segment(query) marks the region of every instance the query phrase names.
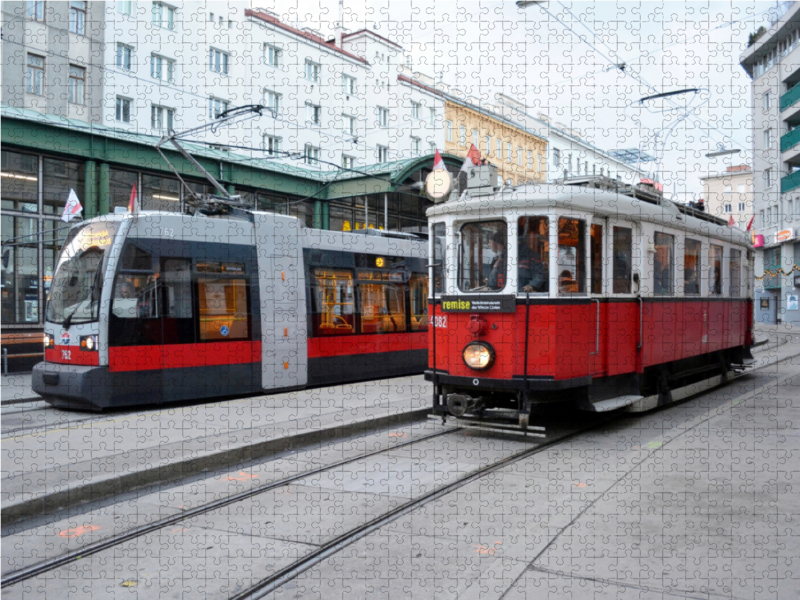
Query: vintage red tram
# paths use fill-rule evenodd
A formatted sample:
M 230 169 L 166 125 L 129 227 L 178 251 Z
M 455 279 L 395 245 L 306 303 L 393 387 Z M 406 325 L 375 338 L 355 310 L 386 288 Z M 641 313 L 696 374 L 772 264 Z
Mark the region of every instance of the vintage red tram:
M 45 326 L 45 361 L 33 367 L 32 388 L 54 406 L 97 410 L 120 406 L 163 403 L 289 389 L 423 372 L 427 350 L 427 249 L 424 242 L 409 235 L 370 230 L 348 233 L 307 229 L 294 216 L 235 210 L 235 214 L 211 216 L 153 212 L 99 217 L 73 227 L 61 252 L 48 298 Z
M 605 411 L 625 407 L 634 411 L 646 410 L 714 386 L 751 361 L 753 254 L 745 233 L 717 218 L 674 203 L 654 193 L 607 180 L 586 178 L 582 186 L 562 184 L 467 190 L 428 210 L 431 266 L 430 310 L 434 326 L 429 345 L 429 365 L 425 378 L 435 383 L 433 412 L 440 415 L 486 417 L 492 411 L 516 416 L 523 427 L 538 405 L 569 400 L 590 411 Z M 471 173 L 466 182 L 486 180 L 486 174 Z

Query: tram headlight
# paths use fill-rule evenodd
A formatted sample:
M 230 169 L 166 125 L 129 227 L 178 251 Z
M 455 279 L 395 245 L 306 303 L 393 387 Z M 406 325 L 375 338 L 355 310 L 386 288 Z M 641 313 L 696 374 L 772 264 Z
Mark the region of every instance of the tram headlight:
M 44 347 L 47 348 L 53 348 L 55 344 L 54 345 L 55 340 L 54 339 L 51 335 L 45 333 L 44 338 Z
M 82 350 L 89 351 L 93 351 L 97 349 L 98 345 L 98 340 L 96 335 L 91 335 L 89 336 L 82 336 L 80 339 L 80 346 Z
M 485 370 L 491 367 L 495 359 L 495 352 L 491 345 L 485 342 L 472 342 L 463 349 L 462 356 L 465 364 L 472 369 L 477 370 Z

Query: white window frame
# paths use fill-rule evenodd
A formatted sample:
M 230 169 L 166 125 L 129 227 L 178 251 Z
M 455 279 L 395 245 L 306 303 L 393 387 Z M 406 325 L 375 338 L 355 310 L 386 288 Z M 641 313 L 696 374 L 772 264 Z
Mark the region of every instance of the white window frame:
M 280 152 L 282 139 L 281 137 L 268 134 L 263 134 L 263 147 L 266 152 L 270 156 L 277 156 Z
M 764 138 L 765 148 L 770 148 L 772 144 L 772 128 L 768 128 L 764 130 Z
M 151 62 L 151 78 L 160 81 L 173 84 L 174 80 L 176 61 L 155 53 L 153 53 L 150 58 Z
M 772 186 L 772 169 L 767 167 L 764 171 L 764 176 L 765 186 L 768 188 Z
M 321 64 L 313 61 L 309 59 L 305 59 L 304 74 L 306 79 L 314 83 L 320 83 Z
M 133 12 L 133 2 L 130 0 L 117 0 L 116 4 L 116 8 L 118 13 L 128 16 L 132 16 Z
M 153 2 L 151 12 L 151 22 L 154 26 L 170 30 L 175 30 L 175 24 L 176 8 L 168 4 L 161 2 Z
M 388 154 L 389 148 L 381 145 L 377 145 L 377 163 L 384 163 L 388 162 Z
M 85 94 L 86 68 L 76 65 L 69 64 L 69 71 L 68 101 L 73 104 L 81 105 L 85 105 Z M 73 74 L 73 69 L 77 71 Z M 76 77 L 73 75 L 80 75 Z
M 263 46 L 263 56 L 264 64 L 273 68 L 278 68 L 280 65 L 282 50 L 275 45 L 264 43 Z
M 220 74 L 221 75 L 228 76 L 230 71 L 230 59 L 231 55 L 229 53 L 214 47 L 209 47 L 209 58 L 208 63 L 209 71 Z
M 316 126 L 320 126 L 321 122 L 322 114 L 320 105 L 316 105 L 312 103 L 307 101 L 305 104 L 306 108 L 306 122 Z
M 222 113 L 229 109 L 230 105 L 229 101 L 213 96 L 209 96 L 209 111 L 208 115 L 210 120 L 218 119 L 217 115 Z
M 342 90 L 345 95 L 355 95 L 357 89 L 356 84 L 357 80 L 355 77 L 342 73 Z
M 272 90 L 264 89 L 263 92 L 263 102 L 266 107 L 267 108 L 274 112 L 275 116 L 280 113 L 280 107 L 282 98 L 282 94 L 280 94 Z
M 533 170 L 533 154 L 531 150 L 527 150 L 527 169 L 529 170 Z
M 413 156 L 420 156 L 420 146 L 421 138 L 414 136 L 410 136 L 411 144 L 411 152 Z
M 319 165 L 320 152 L 320 148 L 316 147 L 309 143 L 304 145 L 304 163 L 308 165 Z
M 473 146 L 474 144 L 476 148 L 479 148 L 479 132 L 477 129 L 473 129 Z
M 452 122 L 451 120 L 446 120 L 445 122 L 446 136 L 446 141 L 451 142 L 453 141 Z
M 461 124 L 459 131 L 459 142 L 461 146 L 466 146 L 466 126 L 462 125 Z
M 344 113 L 342 114 L 343 122 L 343 130 L 346 134 L 355 135 L 357 126 L 356 117 Z
M 45 80 L 46 58 L 36 54 L 28 53 L 26 67 L 26 92 L 33 95 L 43 96 L 45 89 Z M 40 64 L 31 64 L 31 58 L 38 60 Z
M 503 156 L 502 145 L 502 141 L 500 138 L 496 138 L 496 157 L 500 160 L 502 160 Z
M 161 132 L 166 132 L 174 128 L 174 118 L 175 112 L 173 108 L 154 104 L 151 107 L 151 128 Z
M 389 112 L 388 108 L 382 107 L 377 107 L 378 119 L 378 127 L 384 128 L 388 128 L 389 116 Z
M 132 120 L 132 108 L 133 104 L 132 99 L 122 96 L 116 96 L 115 105 L 115 121 L 122 123 L 130 123 Z M 127 121 L 125 118 L 125 109 L 127 105 Z
M 45 16 L 44 10 L 45 2 L 41 0 L 37 1 L 26 1 L 26 17 L 29 19 L 40 22 L 44 22 Z
M 84 1 L 73 0 L 69 2 L 69 31 L 78 35 L 85 35 L 86 18 L 88 7 L 87 1 Z
M 353 169 L 355 165 L 355 157 L 346 155 L 342 154 L 342 167 L 346 169 Z
M 126 71 L 132 71 L 134 48 L 129 45 L 121 43 L 117 43 L 116 46 L 115 61 L 116 67 Z M 127 57 L 127 66 L 125 60 Z
M 431 125 L 435 125 L 436 121 L 436 110 L 434 107 L 430 107 L 429 110 L 429 116 Z
M 491 156 L 491 138 L 489 135 L 485 135 L 484 142 L 485 142 L 485 146 L 484 150 L 486 157 Z
M 421 104 L 417 102 L 413 101 L 411 101 L 411 114 L 413 119 L 415 119 L 419 120 L 420 118 L 420 114 Z

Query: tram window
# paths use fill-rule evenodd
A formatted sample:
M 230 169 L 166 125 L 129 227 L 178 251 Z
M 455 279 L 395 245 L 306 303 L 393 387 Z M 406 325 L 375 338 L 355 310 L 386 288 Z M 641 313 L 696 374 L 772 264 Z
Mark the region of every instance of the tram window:
M 632 228 L 613 227 L 613 294 L 630 294 L 632 289 Z
M 721 246 L 711 245 L 709 249 L 709 295 L 722 295 L 722 269 L 723 249 Z
M 150 253 L 129 242 L 126 246 L 120 260 L 120 270 L 138 270 L 149 271 L 153 269 L 152 261 L 152 257 Z
M 426 331 L 428 328 L 428 305 L 427 301 L 428 293 L 428 278 L 423 275 L 416 274 L 411 277 L 409 284 L 410 292 L 411 331 Z
M 506 223 L 501 221 L 467 223 L 461 227 L 461 252 L 459 268 L 459 287 L 461 291 L 500 291 L 505 287 L 506 273 L 506 255 L 507 233 Z
M 654 244 L 655 250 L 653 268 L 654 285 L 653 289 L 655 294 L 670 295 L 673 291 L 674 253 L 674 236 L 658 232 L 655 232 Z
M 443 294 L 445 290 L 446 258 L 446 229 L 444 223 L 435 223 L 433 226 L 432 244 L 433 242 L 433 253 L 432 251 L 434 266 L 433 270 L 434 284 L 434 294 Z
M 699 275 L 700 269 L 701 241 L 686 238 L 684 246 L 684 295 L 700 294 L 700 280 Z
M 242 340 L 250 337 L 249 317 L 247 303 L 247 283 L 245 279 L 227 279 L 199 278 L 197 282 L 200 324 L 200 341 Z
M 591 273 L 591 294 L 602 294 L 603 254 L 603 226 L 598 224 L 592 224 L 590 231 Z
M 361 333 L 393 333 L 406 331 L 405 308 L 403 294 L 403 286 L 389 283 L 389 273 L 377 271 L 359 271 L 359 291 L 361 326 Z
M 123 319 L 138 319 L 143 320 L 160 318 L 160 304 L 158 290 L 159 273 L 133 273 L 122 271 L 117 275 L 114 287 L 114 295 L 112 303 L 112 316 Z
M 740 250 L 735 249 L 731 249 L 729 273 L 730 277 L 730 296 L 737 299 L 741 295 L 740 290 L 741 286 L 740 279 L 740 271 L 741 267 L 740 258 Z
M 163 312 L 165 317 L 179 319 L 192 319 L 191 278 L 191 261 L 187 259 L 162 259 L 161 275 L 165 295 Z
M 312 331 L 314 336 L 343 335 L 353 334 L 355 330 L 355 303 L 353 275 L 351 271 L 339 269 L 320 269 L 313 269 L 312 278 L 312 296 L 313 300 Z
M 519 292 L 545 293 L 549 292 L 549 221 L 547 217 L 521 217 L 518 221 L 518 276 L 517 287 Z
M 585 222 L 581 220 L 561 217 L 558 222 L 558 255 L 557 264 L 559 293 L 563 294 L 580 293 L 585 293 Z

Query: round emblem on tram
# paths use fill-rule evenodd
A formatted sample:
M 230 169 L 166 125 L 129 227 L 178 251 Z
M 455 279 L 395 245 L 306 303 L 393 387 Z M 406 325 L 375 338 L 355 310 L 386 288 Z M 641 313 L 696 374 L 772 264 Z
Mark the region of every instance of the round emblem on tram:
M 451 174 L 445 169 L 434 169 L 427 177 L 425 181 L 424 189 L 427 196 L 433 203 L 439 203 L 447 200 L 453 188 L 453 179 Z

